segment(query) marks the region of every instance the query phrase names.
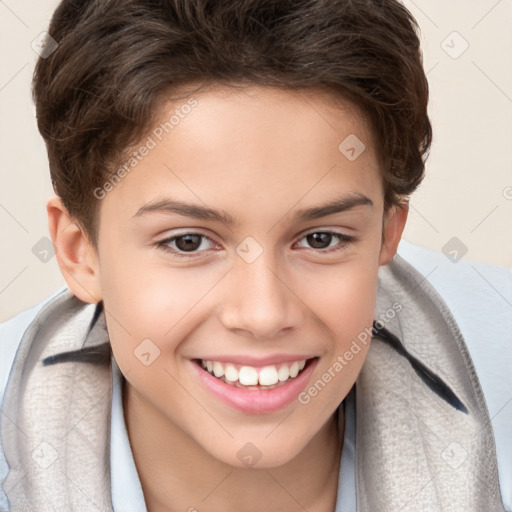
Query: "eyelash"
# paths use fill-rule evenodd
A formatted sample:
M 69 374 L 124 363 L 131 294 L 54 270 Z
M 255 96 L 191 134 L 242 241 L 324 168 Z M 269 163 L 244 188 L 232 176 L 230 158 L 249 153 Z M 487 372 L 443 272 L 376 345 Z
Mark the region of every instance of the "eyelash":
M 181 234 L 173 236 L 158 242 L 155 245 L 159 248 L 179 258 L 188 259 L 196 258 L 197 251 L 192 251 L 188 254 L 169 247 L 169 244 L 182 237 L 189 235 L 196 235 L 202 237 L 202 240 L 206 239 L 213 243 L 216 243 L 203 233 L 190 232 L 186 232 Z M 312 234 L 328 234 L 337 238 L 341 243 L 333 249 L 320 249 L 310 248 L 317 253 L 326 253 L 330 254 L 341 250 L 345 250 L 350 243 L 356 241 L 356 237 L 351 236 L 338 232 L 330 230 L 319 230 L 306 233 L 298 240 L 300 241 Z

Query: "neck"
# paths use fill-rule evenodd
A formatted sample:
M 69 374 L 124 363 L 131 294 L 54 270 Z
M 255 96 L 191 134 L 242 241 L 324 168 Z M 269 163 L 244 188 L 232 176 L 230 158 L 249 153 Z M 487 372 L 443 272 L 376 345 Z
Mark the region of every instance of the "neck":
M 265 469 L 233 467 L 213 457 L 192 439 L 154 409 L 149 409 L 126 381 L 123 398 L 125 419 L 134 459 L 143 490 L 148 512 L 200 510 L 205 507 L 211 512 L 230 512 L 234 510 L 280 512 L 296 510 L 298 506 L 311 512 L 323 512 L 332 511 L 336 504 L 339 468 L 344 432 L 343 406 L 336 412 L 297 456 L 282 466 Z

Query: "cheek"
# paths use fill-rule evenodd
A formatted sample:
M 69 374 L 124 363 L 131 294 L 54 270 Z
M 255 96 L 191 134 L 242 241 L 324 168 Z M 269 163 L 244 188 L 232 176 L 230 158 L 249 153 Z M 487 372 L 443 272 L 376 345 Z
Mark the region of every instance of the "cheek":
M 377 290 L 378 265 L 362 258 L 355 259 L 341 266 L 328 268 L 310 278 L 301 295 L 308 298 L 304 302 L 315 312 L 323 323 L 339 338 L 345 339 L 371 324 L 373 320 Z
M 201 306 L 218 279 L 218 275 L 212 272 L 208 273 L 197 268 L 183 269 L 174 269 L 149 261 L 134 261 L 122 254 L 115 254 L 115 247 L 102 261 L 101 285 L 112 349 L 118 363 L 123 370 L 140 370 L 139 352 L 148 348 L 149 352 L 163 356 L 160 361 L 174 362 L 176 351 L 182 340 L 186 338 L 191 323 L 202 310 Z
M 320 322 L 329 329 L 324 334 L 330 341 L 326 348 L 326 352 L 322 366 L 318 368 L 318 377 L 334 383 L 323 397 L 327 400 L 329 396 L 335 401 L 337 396 L 344 396 L 350 390 L 362 367 L 370 345 L 371 333 L 377 293 L 378 266 L 371 258 L 358 258 L 345 266 L 341 266 L 323 277 L 316 275 L 314 289 L 309 291 L 308 305 L 317 315 Z

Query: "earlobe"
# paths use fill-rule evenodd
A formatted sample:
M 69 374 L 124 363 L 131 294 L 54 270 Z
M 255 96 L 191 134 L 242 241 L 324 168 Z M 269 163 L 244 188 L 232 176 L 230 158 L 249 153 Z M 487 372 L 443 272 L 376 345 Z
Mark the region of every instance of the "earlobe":
M 392 207 L 389 212 L 384 221 L 383 236 L 379 260 L 379 265 L 384 265 L 390 262 L 395 255 L 406 223 L 409 207 L 408 203 L 404 202 L 400 207 L 396 206 Z
M 52 241 L 55 247 L 57 260 L 62 274 L 71 292 L 82 301 L 88 303 L 95 303 L 101 300 L 101 293 L 97 252 L 82 229 L 73 221 L 60 197 L 54 195 L 47 203 L 48 225 Z

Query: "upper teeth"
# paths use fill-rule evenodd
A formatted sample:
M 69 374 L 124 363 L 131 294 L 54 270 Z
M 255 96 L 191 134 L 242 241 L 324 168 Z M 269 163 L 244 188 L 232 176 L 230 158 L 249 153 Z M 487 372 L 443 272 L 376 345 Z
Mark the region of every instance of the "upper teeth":
M 218 378 L 224 377 L 227 381 L 234 382 L 238 381 L 241 384 L 247 386 L 255 385 L 270 386 L 279 382 L 283 382 L 291 378 L 295 378 L 298 374 L 305 366 L 306 360 L 297 361 L 288 364 L 286 363 L 280 365 L 279 368 L 275 365 L 265 366 L 259 370 L 251 366 L 242 366 L 237 368 L 233 363 L 223 363 L 216 361 L 201 360 L 202 365 L 209 373 L 213 373 L 214 376 Z

